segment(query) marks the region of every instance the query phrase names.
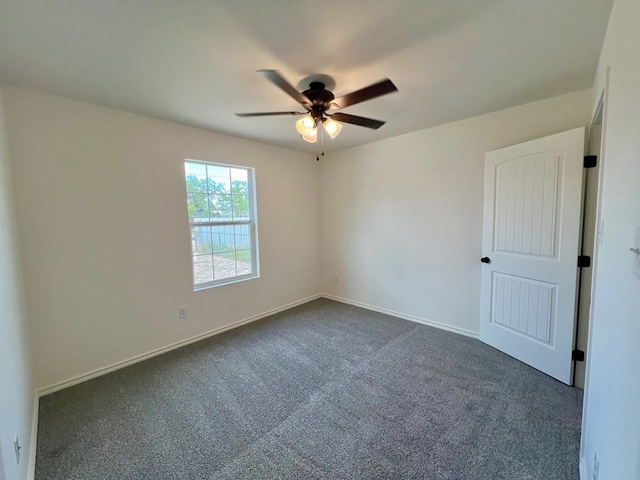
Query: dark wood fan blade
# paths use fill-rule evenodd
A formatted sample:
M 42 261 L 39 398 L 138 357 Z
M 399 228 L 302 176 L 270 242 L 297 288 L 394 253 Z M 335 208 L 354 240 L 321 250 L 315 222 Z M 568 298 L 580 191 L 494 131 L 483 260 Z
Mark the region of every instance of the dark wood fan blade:
M 338 112 L 330 116 L 331 118 L 340 122 L 347 123 L 374 129 L 378 129 L 387 122 L 348 114 Z
M 299 103 L 305 106 L 311 106 L 312 102 L 303 94 L 296 89 L 280 75 L 278 71 L 274 70 L 258 70 L 257 72 L 262 74 L 266 78 L 277 86 Z
M 281 112 L 267 112 L 245 113 L 236 113 L 235 115 L 239 117 L 256 117 L 266 116 L 289 115 L 301 115 L 309 113 L 307 112 L 285 111 Z
M 398 90 L 391 80 L 386 79 L 379 82 L 341 97 L 336 99 L 331 102 L 333 104 L 337 104 L 339 108 L 343 108 L 394 92 Z

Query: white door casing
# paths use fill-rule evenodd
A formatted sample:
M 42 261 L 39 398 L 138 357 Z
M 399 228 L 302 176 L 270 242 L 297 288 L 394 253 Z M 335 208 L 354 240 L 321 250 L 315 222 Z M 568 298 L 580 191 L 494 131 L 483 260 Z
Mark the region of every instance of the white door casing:
M 491 260 L 482 264 L 480 340 L 567 384 L 572 382 L 573 363 L 571 358 L 574 342 L 575 317 L 581 214 L 585 128 L 580 128 L 486 153 L 485 160 L 483 231 L 483 255 Z

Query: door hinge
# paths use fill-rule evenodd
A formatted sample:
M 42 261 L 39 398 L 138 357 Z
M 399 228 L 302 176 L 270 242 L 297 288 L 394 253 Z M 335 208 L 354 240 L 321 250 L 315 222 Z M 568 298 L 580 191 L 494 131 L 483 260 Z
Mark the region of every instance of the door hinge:
M 581 255 L 579 256 L 578 257 L 578 267 L 581 268 L 586 268 L 591 266 L 591 256 Z
M 583 362 L 585 359 L 585 352 L 577 349 L 572 351 L 572 356 L 571 354 L 572 361 L 578 361 Z
M 597 166 L 597 155 L 588 155 L 584 156 L 584 168 L 593 168 Z

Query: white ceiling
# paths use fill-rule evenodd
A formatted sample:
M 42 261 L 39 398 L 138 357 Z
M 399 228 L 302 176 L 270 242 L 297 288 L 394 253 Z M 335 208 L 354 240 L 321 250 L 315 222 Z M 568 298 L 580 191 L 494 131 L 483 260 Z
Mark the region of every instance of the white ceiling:
M 325 151 L 334 151 L 580 89 L 591 87 L 613 0 L 126 0 L 0 0 L 0 82 L 153 116 L 299 150 L 315 152 L 317 147 L 305 143 L 294 130 L 295 117 L 237 118 L 235 112 L 296 110 L 297 103 L 254 71 L 261 69 L 278 69 L 295 87 L 306 76 L 323 73 L 334 78 L 336 98 L 387 77 L 396 84 L 400 92 L 346 108 L 344 112 L 388 121 L 379 131 L 346 124 L 337 139 L 325 142 Z

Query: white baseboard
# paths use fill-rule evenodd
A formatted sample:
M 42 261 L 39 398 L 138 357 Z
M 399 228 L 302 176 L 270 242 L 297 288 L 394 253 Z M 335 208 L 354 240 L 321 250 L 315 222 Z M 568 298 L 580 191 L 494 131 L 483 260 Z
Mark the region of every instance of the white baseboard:
M 320 294 L 312 296 L 256 315 L 255 315 L 189 338 L 130 358 L 77 376 L 51 385 L 38 390 L 37 394 L 40 397 L 109 373 L 162 354 L 207 338 L 241 326 L 320 298 Z
M 459 334 L 476 339 L 479 339 L 479 334 L 469 330 L 444 324 L 423 318 L 405 314 L 398 312 L 360 302 L 343 298 L 329 294 L 324 293 L 319 296 L 328 299 L 382 313 L 410 321 L 421 324 L 433 327 L 450 332 Z
M 31 430 L 29 448 L 28 456 L 27 477 L 28 480 L 35 480 L 35 470 L 37 447 L 37 433 L 38 429 L 39 407 L 39 400 L 40 396 L 38 392 L 34 392 L 34 397 L 32 415 Z

